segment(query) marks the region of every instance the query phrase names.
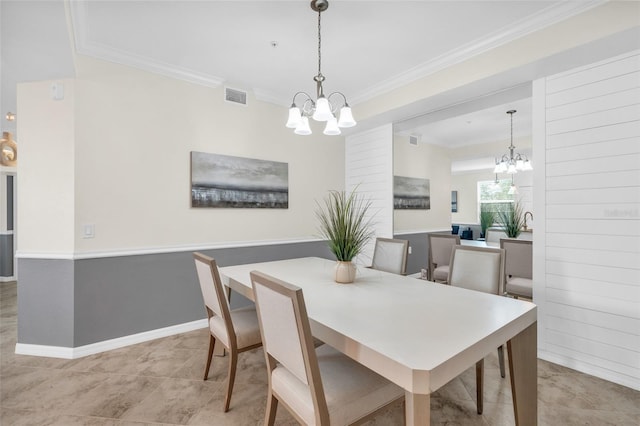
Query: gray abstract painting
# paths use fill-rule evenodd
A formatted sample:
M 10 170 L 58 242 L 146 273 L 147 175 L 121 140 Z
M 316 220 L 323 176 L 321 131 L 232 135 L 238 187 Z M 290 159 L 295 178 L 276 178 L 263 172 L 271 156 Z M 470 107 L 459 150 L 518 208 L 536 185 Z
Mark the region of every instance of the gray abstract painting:
M 415 178 L 399 176 L 394 176 L 394 209 L 430 209 L 430 183 L 429 179 Z
M 255 208 L 288 208 L 288 164 L 285 163 L 198 152 L 193 151 L 191 155 L 191 207 Z

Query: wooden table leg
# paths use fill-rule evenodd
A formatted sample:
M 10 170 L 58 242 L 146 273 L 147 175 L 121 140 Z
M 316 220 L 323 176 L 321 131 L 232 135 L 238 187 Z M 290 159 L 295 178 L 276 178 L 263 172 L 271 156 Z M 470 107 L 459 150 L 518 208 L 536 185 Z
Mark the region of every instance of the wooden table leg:
M 430 425 L 430 394 L 416 394 L 406 391 L 405 398 L 405 414 L 406 418 L 405 421 L 407 426 L 418 426 L 416 425 L 426 426 Z
M 512 393 L 516 426 L 533 426 L 537 425 L 537 321 L 507 342 Z

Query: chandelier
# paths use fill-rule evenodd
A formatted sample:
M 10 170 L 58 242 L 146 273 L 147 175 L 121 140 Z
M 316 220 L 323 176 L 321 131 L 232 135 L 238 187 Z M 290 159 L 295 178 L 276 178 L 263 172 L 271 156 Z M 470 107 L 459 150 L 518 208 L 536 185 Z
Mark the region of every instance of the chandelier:
M 321 71 L 321 13 L 327 9 L 329 5 L 328 0 L 311 0 L 311 9 L 318 12 L 318 73 L 313 79 L 316 83 L 316 100 L 314 101 L 310 95 L 303 91 L 297 92 L 293 97 L 292 104 L 289 110 L 289 116 L 286 127 L 295 129 L 294 133 L 301 135 L 310 135 L 312 132 L 309 126 L 309 117 L 321 122 L 327 122 L 323 134 L 328 135 L 337 135 L 341 133 L 340 128 L 352 127 L 356 125 L 349 105 L 344 94 L 340 92 L 334 92 L 325 97 L 323 88 L 324 76 Z M 299 96 L 303 99 L 301 104 L 297 104 L 296 100 Z M 334 115 L 339 108 L 339 119 Z
M 514 174 L 518 171 L 522 171 L 533 170 L 529 160 L 525 155 L 518 153 L 514 154 L 515 148 L 513 144 L 513 115 L 517 110 L 510 110 L 506 112 L 511 116 L 511 140 L 509 148 L 509 154 L 505 154 L 498 160 L 496 157 L 494 173 L 503 173 Z

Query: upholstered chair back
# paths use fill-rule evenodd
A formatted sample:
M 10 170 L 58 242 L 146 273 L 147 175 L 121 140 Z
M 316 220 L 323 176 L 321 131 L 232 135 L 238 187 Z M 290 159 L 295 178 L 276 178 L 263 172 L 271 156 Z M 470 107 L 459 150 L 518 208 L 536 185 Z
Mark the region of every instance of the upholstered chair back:
M 230 316 L 229 307 L 226 293 L 222 284 L 219 274 L 216 261 L 214 259 L 199 253 L 194 253 L 194 260 L 204 302 L 208 315 L 210 327 L 215 336 L 219 338 L 226 347 L 231 346 L 231 340 L 236 338 L 232 322 Z
M 448 282 L 449 264 L 453 247 L 460 244 L 460 235 L 442 234 L 433 233 L 428 235 L 429 246 L 428 251 L 428 259 L 429 279 L 435 281 Z
M 512 276 L 516 277 L 532 279 L 532 241 L 527 240 L 505 239 L 500 239 L 500 247 L 504 249 L 506 257 L 505 262 L 505 272 L 507 277 Z
M 377 238 L 376 240 L 372 264 L 373 269 L 389 272 L 402 275 L 406 274 L 406 268 L 408 249 L 408 241 L 399 239 Z
M 449 278 L 449 284 L 455 286 L 493 294 L 502 294 L 504 290 L 504 250 L 497 248 L 490 248 L 470 246 L 455 246 L 451 256 Z

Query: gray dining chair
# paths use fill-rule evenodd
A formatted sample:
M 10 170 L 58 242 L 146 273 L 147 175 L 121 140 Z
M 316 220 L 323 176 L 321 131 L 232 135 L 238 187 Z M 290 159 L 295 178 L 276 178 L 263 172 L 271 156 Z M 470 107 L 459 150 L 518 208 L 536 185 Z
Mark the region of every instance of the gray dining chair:
M 453 247 L 460 244 L 460 236 L 448 234 L 430 233 L 428 237 L 429 246 L 428 251 L 428 279 L 436 282 L 447 283 L 449 275 L 449 264 Z
M 406 275 L 406 268 L 409 244 L 407 240 L 384 238 L 376 238 L 374 251 L 371 268 L 374 269 L 402 275 Z
M 487 245 L 496 247 L 500 247 L 500 239 L 504 238 L 508 238 L 506 233 L 504 229 L 499 227 L 488 227 L 485 233 L 485 241 Z
M 216 342 L 220 342 L 227 350 L 229 354 L 229 363 L 226 394 L 224 402 L 224 412 L 228 412 L 235 379 L 238 358 L 238 354 L 250 350 L 260 347 L 262 344 L 256 309 L 253 306 L 230 310 L 228 302 L 228 297 L 224 290 L 215 259 L 200 253 L 193 253 L 197 273 L 207 314 L 210 335 L 208 355 L 203 380 L 207 380 Z
M 269 387 L 264 425 L 273 425 L 279 403 L 283 405 L 298 422 L 307 425 L 342 425 L 359 424 L 393 403 L 404 401 L 405 390 L 326 344 L 315 349 L 302 289 L 254 270 L 250 275 L 257 307 L 267 365 Z
M 532 241 L 528 240 L 508 239 L 500 239 L 500 247 L 505 250 L 505 294 L 516 298 L 521 297 L 532 299 L 533 295 L 532 292 L 533 283 L 532 276 Z
M 450 262 L 449 285 L 497 295 L 503 294 L 504 290 L 505 253 L 503 249 L 490 247 L 481 247 L 456 245 L 453 249 Z M 477 411 L 479 415 L 483 413 L 483 391 L 484 359 L 476 362 L 476 377 Z M 501 378 L 505 378 L 504 350 L 502 344 L 498 349 L 498 354 Z

